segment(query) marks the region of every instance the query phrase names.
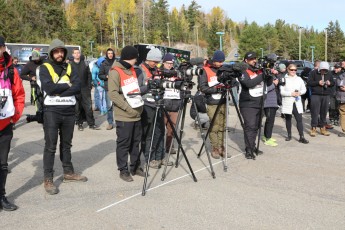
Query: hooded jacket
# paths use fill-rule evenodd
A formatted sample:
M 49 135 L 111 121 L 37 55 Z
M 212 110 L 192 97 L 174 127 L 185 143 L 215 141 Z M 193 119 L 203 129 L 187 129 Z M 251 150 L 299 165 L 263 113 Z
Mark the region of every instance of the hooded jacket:
M 327 80 L 330 81 L 330 85 L 326 87 L 320 86 L 319 82 L 323 79 L 322 78 L 320 71 L 316 70 L 312 70 L 309 76 L 308 83 L 307 83 L 311 88 L 312 95 L 332 95 L 332 87 L 333 87 L 335 83 L 334 83 L 332 75 L 330 71 L 326 72 L 328 73 L 324 75 L 324 81 L 326 82 Z
M 43 59 L 44 58 L 40 57 L 40 60 L 36 62 L 32 60 L 31 61 L 31 56 L 30 59 L 30 60 L 22 69 L 20 76 L 21 79 L 24 80 L 30 81 L 30 84 L 33 86 L 37 85 L 36 80 L 32 80 L 30 79 L 34 76 L 36 76 L 36 71 L 37 67 L 43 64 Z
M 104 89 L 107 90 L 108 90 L 108 79 L 107 77 L 112 66 L 115 60 L 115 55 L 114 51 L 110 48 L 108 48 L 106 53 L 106 57 L 105 60 L 100 67 L 99 73 L 98 77 L 102 80 L 104 81 Z M 109 59 L 108 55 L 108 51 L 112 51 L 114 55 L 113 54 L 113 59 Z
M 42 65 L 40 68 L 40 78 L 42 89 L 47 95 L 53 96 L 58 95 L 62 97 L 77 95 L 80 93 L 80 80 L 74 67 L 72 65 L 72 70 L 70 76 L 70 83 L 73 85 L 69 86 L 67 83 L 59 84 L 54 83 L 50 74 L 46 66 Z M 67 49 L 65 47 L 64 43 L 58 39 L 54 39 L 50 45 L 49 50 L 49 58 L 47 61 L 53 68 L 55 72 L 60 76 L 64 75 L 67 68 L 67 63 L 65 63 L 67 53 Z M 55 112 L 62 115 L 75 115 L 75 105 L 44 105 L 44 111 L 48 111 Z M 53 57 L 53 51 L 58 48 L 63 48 L 65 54 L 62 62 L 57 62 Z
M 11 82 L 11 88 L 12 92 L 13 102 L 15 108 L 15 112 L 13 116 L 5 119 L 0 119 L 0 132 L 6 128 L 10 123 L 15 123 L 19 120 L 24 108 L 25 102 L 25 92 L 22 83 L 22 81 L 16 68 L 14 68 L 14 71 L 13 82 Z M 10 55 L 6 52 L 4 52 L 3 58 L 3 63 L 0 63 L 0 74 L 12 65 L 12 59 Z
M 108 82 L 109 86 L 109 90 L 108 94 L 110 99 L 113 103 L 115 107 L 114 112 L 115 120 L 118 121 L 130 122 L 139 121 L 141 117 L 141 114 L 143 110 L 143 106 L 141 106 L 137 108 L 132 108 L 127 101 L 124 96 L 120 85 L 120 75 L 118 71 L 112 68 L 109 72 L 109 77 Z M 132 73 L 130 69 L 125 68 L 122 64 L 118 62 L 114 62 L 113 67 L 117 67 L 121 69 L 128 75 L 132 75 Z
M 92 88 L 92 79 L 90 69 L 88 65 L 84 61 L 80 59 L 80 60 L 78 63 L 74 61 L 71 62 L 72 67 L 73 66 L 77 73 L 81 83 L 81 91 L 90 91 Z

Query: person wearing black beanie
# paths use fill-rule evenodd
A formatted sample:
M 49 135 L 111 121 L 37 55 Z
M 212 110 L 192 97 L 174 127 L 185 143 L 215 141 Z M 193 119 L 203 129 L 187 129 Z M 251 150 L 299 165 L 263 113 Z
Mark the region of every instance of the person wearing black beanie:
M 108 90 L 110 100 L 113 102 L 115 109 L 114 109 L 116 128 L 117 139 L 116 142 L 116 155 L 118 169 L 120 172 L 120 178 L 127 182 L 134 181 L 131 175 L 145 176 L 145 174 L 140 167 L 140 157 L 139 146 L 141 139 L 142 128 L 141 125 L 141 114 L 143 110 L 143 100 L 140 95 L 140 89 L 136 73 L 133 67 L 138 57 L 138 51 L 132 46 L 127 46 L 122 49 L 120 61 L 113 64 L 109 72 L 108 85 L 109 92 Z M 128 153 L 130 156 L 130 164 L 128 168 Z

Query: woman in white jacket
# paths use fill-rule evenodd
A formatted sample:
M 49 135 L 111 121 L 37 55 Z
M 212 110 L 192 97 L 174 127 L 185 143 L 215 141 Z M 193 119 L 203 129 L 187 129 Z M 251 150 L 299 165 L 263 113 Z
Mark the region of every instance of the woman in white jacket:
M 295 118 L 297 123 L 297 127 L 300 137 L 299 142 L 306 144 L 310 142 L 304 138 L 302 118 L 303 108 L 301 99 L 301 95 L 306 94 L 306 88 L 304 82 L 301 78 L 296 75 L 297 68 L 295 64 L 290 64 L 287 68 L 287 73 L 285 76 L 286 83 L 284 86 L 280 86 L 280 90 L 282 97 L 282 113 L 285 114 L 286 127 L 288 134 L 286 141 L 291 141 L 292 113 Z

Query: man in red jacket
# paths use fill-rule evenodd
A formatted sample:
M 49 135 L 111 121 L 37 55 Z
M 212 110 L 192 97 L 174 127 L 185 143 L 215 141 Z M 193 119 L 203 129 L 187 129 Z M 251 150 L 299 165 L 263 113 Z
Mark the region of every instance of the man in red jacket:
M 5 188 L 8 171 L 8 157 L 13 136 L 12 126 L 18 121 L 24 109 L 25 97 L 24 89 L 17 69 L 12 66 L 12 57 L 6 52 L 5 39 L 0 36 L 0 147 L 0 208 L 6 211 L 13 211 L 17 209 L 17 206 L 9 202 L 5 196 Z

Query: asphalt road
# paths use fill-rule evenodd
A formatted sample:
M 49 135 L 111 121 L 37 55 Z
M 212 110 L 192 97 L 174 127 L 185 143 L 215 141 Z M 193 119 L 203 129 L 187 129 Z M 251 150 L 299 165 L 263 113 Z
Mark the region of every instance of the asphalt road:
M 115 129 L 109 131 L 105 129 L 106 125 L 105 117 L 95 112 L 96 122 L 103 128 L 97 131 L 86 128 L 82 131 L 75 130 L 72 151 L 75 170 L 87 176 L 90 180 L 85 183 L 62 183 L 62 170 L 58 154 L 55 161 L 55 184 L 59 187 L 60 193 L 53 196 L 45 194 L 42 182 L 43 178 L 42 157 L 44 143 L 42 126 L 36 123 L 25 123 L 25 116 L 22 117 L 15 131 L 8 163 L 12 171 L 8 178 L 7 187 L 7 196 L 20 208 L 14 212 L 0 211 L 0 229 L 144 229 L 345 229 L 345 163 L 344 139 L 337 136 L 340 127 L 335 127 L 329 137 L 319 135 L 313 138 L 306 134 L 310 127 L 310 114 L 304 114 L 303 119 L 305 125 L 306 137 L 311 142 L 306 145 L 298 143 L 297 128 L 293 126 L 293 139 L 289 142 L 284 141 L 286 133 L 284 122 L 277 114 L 273 137 L 277 139 L 279 145 L 275 147 L 264 146 L 261 141 L 260 148 L 265 152 L 255 160 L 248 160 L 244 158 L 243 132 L 233 106 L 229 113 L 230 125 L 228 151 L 232 156 L 227 162 L 228 170 L 223 172 L 224 161 L 211 159 L 216 178 L 212 178 L 206 153 L 199 158 L 197 156 L 202 143 L 199 131 L 193 128 L 191 119 L 187 113 L 183 138 L 183 145 L 198 182 L 193 181 L 185 159 L 181 159 L 179 168 L 169 167 L 164 181 L 161 180 L 163 169 L 149 169 L 148 190 L 145 196 L 141 195 L 144 178 L 135 176 L 132 183 L 121 181 L 116 165 L 115 141 L 116 137 Z M 29 97 L 27 93 L 25 113 L 33 113 L 34 107 L 28 103 Z M 29 85 L 25 83 L 25 88 L 29 93 Z M 176 155 L 171 156 L 176 160 Z

